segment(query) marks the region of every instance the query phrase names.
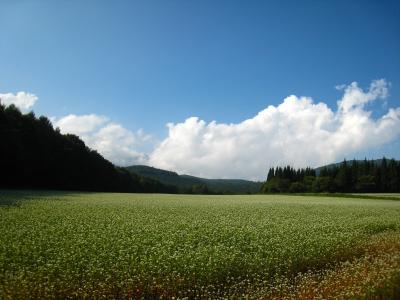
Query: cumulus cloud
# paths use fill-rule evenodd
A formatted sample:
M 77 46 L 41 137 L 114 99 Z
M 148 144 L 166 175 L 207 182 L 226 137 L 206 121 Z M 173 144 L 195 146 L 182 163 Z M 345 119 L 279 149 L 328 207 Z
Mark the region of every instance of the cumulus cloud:
M 368 92 L 364 92 L 358 85 L 355 81 L 348 86 L 341 86 L 343 87 L 338 89 L 344 89 L 344 95 L 342 99 L 338 103 L 338 108 L 345 113 L 352 109 L 363 109 L 364 105 L 377 99 L 383 99 L 387 98 L 388 94 L 388 83 L 383 79 L 372 81 Z
M 86 115 L 75 115 L 71 114 L 59 119 L 53 119 L 54 126 L 60 128 L 61 133 L 71 133 L 80 136 L 88 147 L 96 150 L 107 159 L 118 165 L 123 166 L 146 163 L 147 159 L 147 155 L 134 149 L 140 148 L 140 147 L 152 137 L 146 134 L 141 130 L 133 132 L 116 123 L 110 122 L 108 118 L 103 116 L 99 116 L 94 114 Z
M 58 120 L 59 121 L 55 120 L 55 125 L 60 128 L 63 132 L 72 133 L 78 135 L 88 134 L 96 129 L 108 121 L 108 117 L 100 116 L 94 114 L 84 115 L 79 116 L 72 114 L 70 114 Z
M 265 179 L 267 168 L 271 166 L 290 164 L 297 167 L 317 166 L 339 160 L 351 153 L 387 143 L 400 136 L 400 108 L 392 108 L 384 115 L 377 119 L 373 119 L 370 111 L 365 110 L 365 105 L 378 99 L 385 99 L 388 95 L 388 83 L 384 80 L 377 80 L 372 82 L 368 90 L 364 92 L 355 81 L 347 86 L 340 86 L 344 93 L 338 104 L 335 112 L 324 103 L 315 103 L 312 98 L 306 97 L 289 96 L 278 106 L 269 106 L 252 118 L 237 124 L 226 124 L 214 122 L 207 123 L 196 117 L 187 118 L 183 123 L 168 123 L 169 135 L 149 156 L 149 165 L 189 174 L 214 178 L 234 178 Z
M 38 99 L 39 98 L 35 95 L 30 93 L 27 93 L 22 91 L 15 94 L 11 93 L 0 94 L 0 99 L 1 103 L 7 106 L 13 104 L 24 112 L 28 111 L 35 104 Z

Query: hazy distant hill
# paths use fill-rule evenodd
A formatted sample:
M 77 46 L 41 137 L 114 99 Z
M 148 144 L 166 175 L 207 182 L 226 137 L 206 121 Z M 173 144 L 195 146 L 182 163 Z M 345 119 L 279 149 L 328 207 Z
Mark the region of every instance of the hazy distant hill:
M 185 175 L 180 175 L 174 172 L 164 170 L 142 165 L 133 165 L 135 166 L 126 167 L 127 170 L 142 176 L 158 180 L 164 184 L 177 186 L 181 192 L 187 192 L 195 186 L 206 186 L 211 191 L 217 193 L 235 194 L 258 193 L 260 190 L 262 183 L 238 179 L 208 179 Z

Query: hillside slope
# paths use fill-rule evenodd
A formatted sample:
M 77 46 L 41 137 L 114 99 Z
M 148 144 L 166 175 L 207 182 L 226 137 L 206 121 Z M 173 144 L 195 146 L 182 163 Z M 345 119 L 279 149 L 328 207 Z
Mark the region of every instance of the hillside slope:
M 71 134 L 61 134 L 58 129 L 54 129 L 52 123 L 44 116 L 37 118 L 34 113 L 22 114 L 19 109 L 12 105 L 6 107 L 0 103 L 0 137 L 1 141 L 0 154 L 0 188 L 58 189 L 65 190 L 99 191 L 116 192 L 176 192 L 176 188 L 168 187 L 154 179 L 150 179 L 128 172 L 122 168 L 118 168 L 95 151 L 87 147 L 79 137 Z
M 165 184 L 178 186 L 180 192 L 192 193 L 194 188 L 201 186 L 206 186 L 209 191 L 216 193 L 235 194 L 258 193 L 261 187 L 261 183 L 246 180 L 236 179 L 209 179 L 186 175 L 180 175 L 174 172 L 164 170 L 142 165 L 133 165 L 125 168 L 129 171 L 149 178 L 155 179 Z

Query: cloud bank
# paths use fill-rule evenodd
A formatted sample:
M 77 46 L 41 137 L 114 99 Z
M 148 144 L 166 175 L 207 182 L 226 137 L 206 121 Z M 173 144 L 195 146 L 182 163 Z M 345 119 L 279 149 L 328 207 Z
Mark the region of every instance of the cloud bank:
M 372 82 L 367 91 L 362 90 L 356 82 L 340 87 L 344 92 L 343 96 L 337 103 L 337 110 L 333 111 L 324 103 L 315 103 L 312 98 L 306 97 L 289 96 L 278 106 L 269 106 L 252 118 L 237 124 L 226 124 L 214 122 L 207 123 L 196 117 L 187 118 L 183 123 L 168 123 L 169 135 L 150 155 L 148 165 L 184 173 L 212 178 L 234 178 L 265 179 L 268 167 L 277 165 L 290 164 L 296 167 L 317 166 L 336 161 L 354 152 L 381 145 L 392 141 L 400 136 L 400 108 L 392 108 L 384 115 L 377 119 L 372 119 L 372 112 L 365 109 L 365 105 L 374 101 L 388 97 L 388 83 L 384 80 L 377 80 Z
M 142 164 L 147 162 L 147 155 L 134 149 L 140 148 L 141 145 L 149 140 L 151 136 L 144 134 L 142 130 L 138 130 L 137 132 L 133 132 L 125 128 L 121 125 L 110 121 L 107 117 L 93 114 L 85 115 L 77 115 L 71 114 L 58 119 L 53 119 L 54 126 L 60 128 L 61 133 L 71 133 L 80 136 L 87 146 L 96 150 L 107 159 L 120 166 L 126 166 L 136 164 Z
M 22 91 L 15 94 L 10 93 L 0 94 L 0 99 L 1 103 L 7 106 L 13 104 L 24 112 L 26 112 L 31 108 L 32 108 L 38 99 L 36 95 L 28 93 Z

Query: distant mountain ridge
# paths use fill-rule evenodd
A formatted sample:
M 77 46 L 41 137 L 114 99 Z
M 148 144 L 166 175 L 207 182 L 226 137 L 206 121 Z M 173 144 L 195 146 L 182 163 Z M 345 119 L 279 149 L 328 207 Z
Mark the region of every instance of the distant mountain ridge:
M 259 193 L 264 182 L 257 182 L 240 179 L 208 179 L 184 174 L 180 175 L 176 172 L 165 170 L 143 165 L 132 165 L 124 168 L 132 173 L 148 178 L 156 180 L 166 185 L 177 187 L 180 193 L 192 193 L 196 194 L 207 193 L 230 194 L 236 194 Z M 334 163 L 315 168 L 315 173 L 317 177 L 324 168 L 332 169 L 345 163 L 343 162 Z M 382 159 L 370 160 L 376 165 L 381 165 L 383 158 Z M 353 163 L 353 160 L 346 160 L 346 162 L 350 167 Z M 364 160 L 355 160 L 357 162 L 364 162 Z M 388 161 L 392 159 L 384 158 Z
M 197 193 L 197 189 L 202 188 L 206 188 L 209 192 L 225 194 L 235 194 L 258 193 L 263 183 L 240 179 L 209 179 L 186 175 L 180 175 L 175 172 L 165 170 L 143 165 L 132 165 L 134 166 L 124 167 L 129 171 L 138 175 L 157 180 L 164 184 L 169 185 L 177 186 L 180 192 L 185 193 Z

